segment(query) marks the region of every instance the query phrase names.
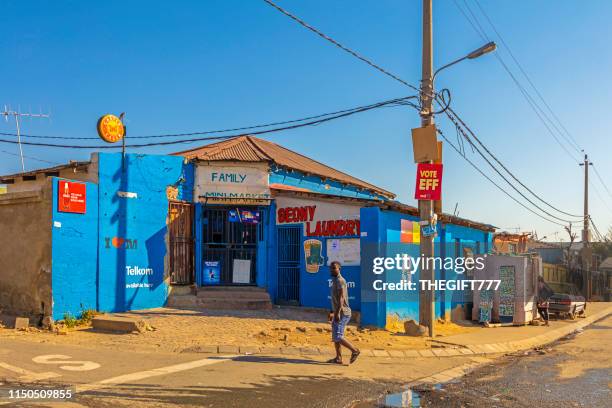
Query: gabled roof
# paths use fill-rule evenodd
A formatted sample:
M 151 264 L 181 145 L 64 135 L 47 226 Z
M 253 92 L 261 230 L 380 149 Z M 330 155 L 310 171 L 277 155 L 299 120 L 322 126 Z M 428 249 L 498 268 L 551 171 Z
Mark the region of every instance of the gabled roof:
M 389 198 L 396 197 L 393 193 L 354 177 L 300 154 L 286 148 L 275 143 L 252 136 L 241 136 L 185 151 L 173 153 L 187 158 L 205 161 L 231 161 L 254 162 L 264 162 L 273 163 L 281 167 L 297 170 L 307 174 L 317 175 L 325 179 L 329 179 L 363 188 Z
M 612 257 L 608 257 L 600 264 L 599 269 L 611 269 L 612 271 Z

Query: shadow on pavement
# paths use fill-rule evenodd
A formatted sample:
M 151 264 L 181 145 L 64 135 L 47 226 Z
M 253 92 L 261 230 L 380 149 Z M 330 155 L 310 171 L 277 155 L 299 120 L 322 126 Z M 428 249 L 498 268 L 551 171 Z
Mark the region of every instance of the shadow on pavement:
M 315 376 L 284 376 L 282 377 L 270 377 L 265 384 L 257 383 L 245 383 L 243 387 L 212 387 L 200 386 L 172 387 L 163 388 L 156 384 L 127 384 L 110 389 L 93 391 L 80 395 L 76 401 L 89 407 L 126 406 L 146 407 L 160 405 L 226 407 L 290 407 L 294 408 L 319 407 L 339 407 L 350 406 L 357 401 L 366 399 L 376 395 L 388 392 L 398 384 L 387 384 L 382 380 L 361 380 Z

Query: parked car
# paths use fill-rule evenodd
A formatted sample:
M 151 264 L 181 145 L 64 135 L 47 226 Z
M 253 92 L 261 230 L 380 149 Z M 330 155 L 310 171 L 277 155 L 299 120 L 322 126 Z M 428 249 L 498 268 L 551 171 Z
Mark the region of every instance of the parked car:
M 582 315 L 585 314 L 586 308 L 586 300 L 580 293 L 578 289 L 575 285 L 568 283 L 551 282 L 547 284 L 553 290 L 553 295 L 548 299 L 549 303 L 549 313 L 554 314 L 557 316 L 564 314 L 573 319 L 578 315 Z

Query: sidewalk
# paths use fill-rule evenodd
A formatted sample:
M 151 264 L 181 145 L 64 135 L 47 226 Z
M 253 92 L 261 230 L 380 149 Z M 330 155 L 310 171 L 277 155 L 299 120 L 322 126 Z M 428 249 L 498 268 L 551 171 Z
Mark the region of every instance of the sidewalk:
M 450 336 L 435 342 L 450 347 L 458 347 L 461 352 L 470 351 L 474 354 L 492 354 L 519 351 L 550 343 L 607 316 L 612 313 L 612 302 L 597 302 L 587 304 L 587 317 L 574 320 L 550 320 L 550 326 L 519 326 L 484 328 L 481 331 Z
M 279 308 L 271 311 L 203 312 L 163 308 L 116 314 L 120 316 L 143 319 L 156 330 L 138 334 L 113 334 L 97 332 L 89 328 L 68 331 L 67 335 L 59 335 L 46 331 L 31 330 L 26 332 L 0 328 L 0 337 L 55 344 L 80 345 L 96 344 L 103 347 L 118 349 L 136 348 L 179 353 L 213 353 L 317 356 L 333 354 L 328 324 L 325 315 L 318 311 L 296 308 Z M 425 337 L 412 337 L 380 330 L 359 329 L 351 324 L 347 330 L 348 337 L 362 352 L 364 356 L 388 358 L 442 357 L 488 355 L 520 351 L 552 342 L 612 313 L 612 303 L 590 303 L 587 307 L 587 317 L 570 320 L 551 321 L 551 326 L 528 326 L 484 328 L 479 326 L 463 327 L 449 324 L 437 326 L 442 334 L 432 339 Z
M 438 338 L 430 339 L 433 344 L 430 348 L 403 350 L 387 348 L 374 349 L 360 348 L 364 356 L 388 358 L 443 357 L 486 355 L 491 355 L 525 350 L 553 342 L 596 321 L 601 319 L 612 313 L 612 303 L 606 302 L 590 303 L 587 307 L 587 317 L 574 320 L 565 320 L 551 321 L 550 326 L 518 326 L 487 328 L 483 327 L 471 332 Z M 263 353 L 270 354 L 308 355 L 327 354 L 332 352 L 332 347 L 258 347 L 220 346 L 202 346 L 190 351 L 197 352 L 220 353 L 235 352 L 251 354 Z

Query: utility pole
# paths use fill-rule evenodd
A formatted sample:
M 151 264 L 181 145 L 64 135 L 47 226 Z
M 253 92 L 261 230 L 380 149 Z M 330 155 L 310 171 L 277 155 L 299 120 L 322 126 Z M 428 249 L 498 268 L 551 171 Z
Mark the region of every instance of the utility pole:
M 5 106 L 4 111 L 0 112 L 0 115 L 4 116 L 8 123 L 8 116 L 13 116 L 15 120 L 17 136 L 18 143 L 21 161 L 22 172 L 25 172 L 25 166 L 24 161 L 23 150 L 21 142 L 21 134 L 20 119 L 21 117 L 38 118 L 49 118 L 49 115 L 44 114 L 20 113 L 19 111 L 15 111 L 11 110 Z
M 422 69 L 421 92 L 421 123 L 422 127 L 434 124 L 433 109 L 433 38 L 432 15 L 432 0 L 423 0 Z M 433 286 L 435 276 L 434 263 L 426 262 L 421 266 L 420 279 L 430 281 L 430 286 L 423 291 L 422 287 L 419 296 L 419 324 L 428 327 L 429 337 L 434 337 L 435 307 L 435 293 Z M 434 235 L 420 237 L 420 254 L 426 260 L 434 256 Z M 433 200 L 419 200 L 419 209 L 420 219 L 429 223 L 433 217 Z
M 590 238 L 589 220 L 590 221 L 588 206 L 588 170 L 590 165 L 594 165 L 589 161 L 587 153 L 584 156 L 584 162 L 579 164 L 580 166 L 584 166 L 584 204 L 582 240 L 583 245 L 582 250 L 583 284 L 583 292 L 586 300 L 590 300 L 591 290 L 590 261 L 591 263 Z

